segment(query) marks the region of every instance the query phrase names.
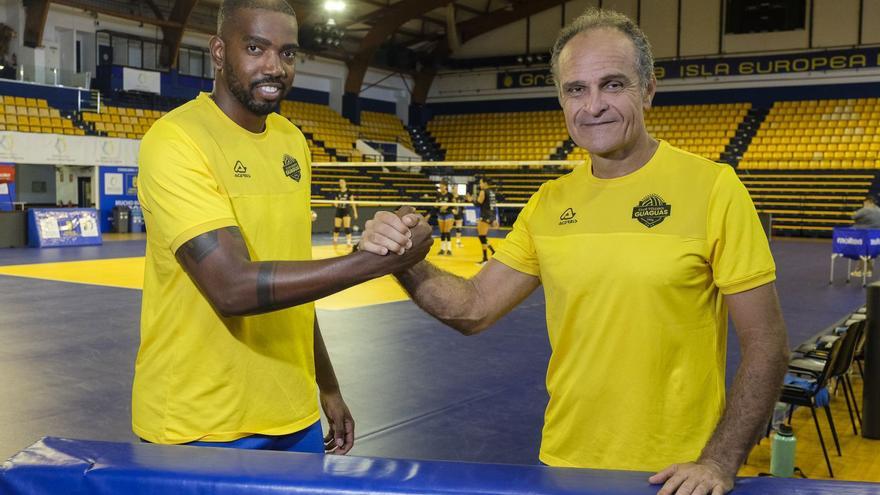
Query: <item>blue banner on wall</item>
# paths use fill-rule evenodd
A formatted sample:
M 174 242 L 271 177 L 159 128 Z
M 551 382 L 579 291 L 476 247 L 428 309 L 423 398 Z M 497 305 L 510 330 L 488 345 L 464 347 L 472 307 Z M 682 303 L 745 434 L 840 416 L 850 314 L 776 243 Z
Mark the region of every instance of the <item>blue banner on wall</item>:
M 775 55 L 715 58 L 666 61 L 660 61 L 655 64 L 655 73 L 657 80 L 738 75 L 756 75 L 819 72 L 852 69 L 880 67 L 880 47 L 819 51 Z
M 101 230 L 98 220 L 98 212 L 94 209 L 66 209 L 28 209 L 28 239 L 30 247 L 55 247 L 97 245 L 102 244 Z
M 880 67 L 880 47 L 838 50 L 829 50 L 773 55 L 675 60 L 663 60 L 655 62 L 655 75 L 658 80 L 727 76 L 761 75 L 817 72 Z M 554 80 L 550 68 L 529 70 L 504 72 L 497 74 L 497 89 L 507 89 L 554 86 Z
M 100 210 L 100 218 L 102 231 L 111 232 L 112 207 L 117 206 L 140 207 L 137 196 L 137 185 L 138 167 L 107 167 L 101 166 L 99 170 Z

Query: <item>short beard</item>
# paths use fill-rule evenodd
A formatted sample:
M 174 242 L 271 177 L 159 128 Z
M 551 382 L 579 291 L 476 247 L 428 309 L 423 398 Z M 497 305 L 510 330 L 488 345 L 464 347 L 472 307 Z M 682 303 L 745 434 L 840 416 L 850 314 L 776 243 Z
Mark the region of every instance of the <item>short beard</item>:
M 224 61 L 223 73 L 225 74 L 226 85 L 239 102 L 255 115 L 264 116 L 268 115 L 276 111 L 278 104 L 266 102 L 258 102 L 237 76 L 228 61 Z

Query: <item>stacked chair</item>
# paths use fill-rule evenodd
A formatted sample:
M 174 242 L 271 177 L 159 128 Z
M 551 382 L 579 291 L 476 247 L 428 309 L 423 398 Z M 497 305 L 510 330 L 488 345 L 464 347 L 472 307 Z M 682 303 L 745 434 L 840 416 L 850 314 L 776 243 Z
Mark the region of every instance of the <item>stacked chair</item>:
M 835 445 L 838 456 L 842 455 L 839 440 L 830 409 L 830 396 L 827 385 L 834 383 L 838 389 L 842 388 L 851 421 L 854 435 L 858 435 L 857 422 L 861 426 L 861 418 L 849 374 L 853 364 L 857 349 L 864 343 L 866 321 L 863 314 L 857 314 L 848 319 L 846 325 L 835 328 L 831 334 L 821 336 L 813 342 L 798 347 L 794 353 L 794 357 L 790 362 L 779 401 L 789 405 L 788 414 L 789 424 L 795 406 L 809 407 L 816 427 L 819 440 L 830 476 L 833 477 L 833 470 L 815 410 L 820 407 L 824 409 Z

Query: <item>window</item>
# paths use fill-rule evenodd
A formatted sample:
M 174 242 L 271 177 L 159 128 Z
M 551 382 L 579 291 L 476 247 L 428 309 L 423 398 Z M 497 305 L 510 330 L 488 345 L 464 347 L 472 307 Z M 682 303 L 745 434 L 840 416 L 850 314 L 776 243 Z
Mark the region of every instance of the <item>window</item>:
M 789 31 L 804 29 L 806 21 L 806 0 L 727 0 L 725 16 L 725 34 L 737 34 L 766 32 Z

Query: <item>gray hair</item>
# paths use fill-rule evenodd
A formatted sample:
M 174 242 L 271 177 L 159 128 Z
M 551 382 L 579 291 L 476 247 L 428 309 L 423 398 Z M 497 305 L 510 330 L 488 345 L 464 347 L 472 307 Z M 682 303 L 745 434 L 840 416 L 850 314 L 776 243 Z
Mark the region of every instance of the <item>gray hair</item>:
M 551 54 L 551 69 L 558 88 L 559 86 L 558 73 L 558 65 L 560 53 L 568 42 L 579 34 L 598 28 L 608 28 L 615 29 L 626 35 L 632 42 L 638 55 L 636 63 L 636 67 L 642 87 L 646 89 L 653 75 L 654 65 L 654 60 L 650 43 L 641 28 L 628 17 L 616 11 L 596 8 L 588 8 L 585 12 L 561 30 L 554 44 Z
M 222 33 L 224 25 L 231 22 L 235 12 L 241 9 L 260 9 L 278 12 L 292 16 L 296 16 L 295 12 L 289 3 L 285 0 L 223 0 L 218 11 L 217 28 L 217 34 L 219 37 Z

